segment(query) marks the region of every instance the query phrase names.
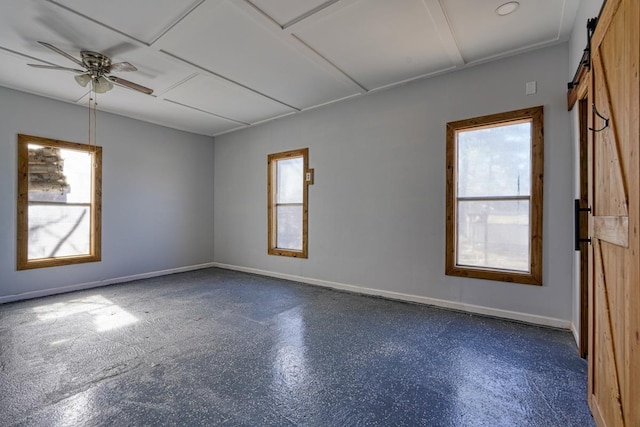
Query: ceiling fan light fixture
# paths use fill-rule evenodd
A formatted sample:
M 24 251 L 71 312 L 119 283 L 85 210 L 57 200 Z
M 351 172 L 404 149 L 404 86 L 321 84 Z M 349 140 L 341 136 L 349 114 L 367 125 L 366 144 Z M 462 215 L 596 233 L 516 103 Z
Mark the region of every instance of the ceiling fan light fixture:
M 510 1 L 508 2 L 503 4 L 498 7 L 495 11 L 497 15 L 501 16 L 505 16 L 510 14 L 514 12 L 519 8 L 520 4 L 519 2 L 515 1 Z
M 75 76 L 75 79 L 78 84 L 83 87 L 86 87 L 91 80 L 91 77 L 87 74 L 81 74 Z
M 98 93 L 102 94 L 107 92 L 113 88 L 113 84 L 104 77 L 100 77 L 94 80 L 93 81 L 93 88 L 96 93 Z

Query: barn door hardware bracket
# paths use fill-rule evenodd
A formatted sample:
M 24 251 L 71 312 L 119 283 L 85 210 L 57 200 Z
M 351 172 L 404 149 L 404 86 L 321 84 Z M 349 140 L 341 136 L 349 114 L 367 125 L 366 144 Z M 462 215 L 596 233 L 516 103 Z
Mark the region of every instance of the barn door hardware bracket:
M 590 212 L 592 211 L 591 207 L 583 208 L 580 207 L 580 200 L 575 198 L 574 203 L 574 249 L 579 252 L 580 248 L 580 243 L 587 243 L 591 244 L 591 238 L 580 238 L 580 212 Z
M 602 114 L 599 113 L 596 107 L 595 103 L 593 104 L 592 105 L 593 113 L 598 117 L 604 121 L 604 124 L 602 128 L 598 129 L 592 128 L 590 126 L 589 130 L 595 132 L 600 132 L 608 128 L 609 124 L 609 118 L 605 118 Z
M 591 69 L 591 39 L 594 32 L 597 24 L 598 18 L 587 19 L 587 46 L 583 49 L 583 53 L 581 57 L 580 62 L 572 80 L 567 84 L 569 92 L 570 91 L 579 85 L 580 79 L 584 73 L 584 69 L 589 70 Z
M 596 16 L 595 18 L 591 18 L 587 20 L 587 26 L 586 24 L 587 32 L 587 46 L 584 53 L 582 60 L 587 69 L 590 70 L 591 68 L 591 55 L 592 51 L 591 46 L 591 40 L 595 30 L 598 22 L 598 18 Z

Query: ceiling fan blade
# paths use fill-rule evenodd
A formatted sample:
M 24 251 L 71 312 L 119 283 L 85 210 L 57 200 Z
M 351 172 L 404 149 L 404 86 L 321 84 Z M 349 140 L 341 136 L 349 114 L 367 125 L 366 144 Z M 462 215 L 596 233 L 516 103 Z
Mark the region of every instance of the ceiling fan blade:
M 63 56 L 72 61 L 78 65 L 84 68 L 84 64 L 82 62 L 71 55 L 52 45 L 48 43 L 42 41 L 38 41 L 38 43 L 46 47 Z
M 71 71 L 77 73 L 83 73 L 86 71 L 82 70 L 76 69 L 54 65 L 33 64 L 26 64 L 28 65 L 35 68 L 58 70 Z
M 120 63 L 115 63 L 110 65 L 109 69 L 109 72 L 122 72 L 137 71 L 137 68 L 131 64 L 127 62 L 118 62 Z
M 124 87 L 149 95 L 153 94 L 153 90 L 149 88 L 143 86 L 124 79 L 120 78 L 116 76 L 108 76 L 108 79 L 112 82 Z

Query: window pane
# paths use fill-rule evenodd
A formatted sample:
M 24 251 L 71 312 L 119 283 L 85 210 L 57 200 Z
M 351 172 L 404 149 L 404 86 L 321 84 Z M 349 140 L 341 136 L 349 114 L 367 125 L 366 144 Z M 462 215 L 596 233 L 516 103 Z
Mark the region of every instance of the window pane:
M 529 238 L 529 200 L 525 201 L 466 201 L 458 203 L 457 234 L 457 265 L 472 266 L 528 272 L 530 263 Z
M 491 128 L 458 132 L 458 189 L 458 197 L 499 196 L 513 196 L 530 195 L 531 157 L 531 122 L 501 126 Z
M 30 205 L 28 212 L 28 259 L 35 259 L 77 255 L 85 255 L 90 253 L 90 207 L 78 206 L 50 205 Z
M 69 192 L 67 196 L 67 201 L 73 203 L 91 203 L 91 178 L 93 166 L 93 161 L 92 157 L 89 153 L 81 151 L 63 149 L 61 150 L 64 160 L 64 171 L 70 186 Z
M 277 170 L 277 203 L 303 203 L 303 158 L 301 157 L 289 159 L 278 160 L 276 164 Z
M 277 206 L 277 234 L 276 247 L 280 249 L 302 250 L 302 240 L 303 222 L 302 220 L 303 206 Z
M 73 150 L 29 144 L 28 148 L 29 162 L 29 181 L 28 200 L 33 201 L 43 201 L 79 203 L 91 203 L 91 191 L 92 157 L 89 153 Z

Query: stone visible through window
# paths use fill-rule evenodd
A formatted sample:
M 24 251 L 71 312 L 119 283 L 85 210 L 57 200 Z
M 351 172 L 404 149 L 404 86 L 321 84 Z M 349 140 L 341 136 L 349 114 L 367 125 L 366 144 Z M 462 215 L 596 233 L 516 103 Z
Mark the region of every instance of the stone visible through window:
M 308 184 L 305 177 L 308 167 L 308 148 L 268 155 L 268 238 L 269 242 L 268 253 L 274 255 L 307 258 L 307 192 Z
M 517 111 L 448 123 L 447 128 L 447 207 L 446 274 L 451 275 L 532 284 L 542 284 L 542 193 L 543 171 L 543 107 L 537 107 Z
M 101 147 L 55 140 L 25 135 L 18 135 L 18 249 L 17 266 L 19 270 L 96 261 L 100 261 L 101 201 Z

